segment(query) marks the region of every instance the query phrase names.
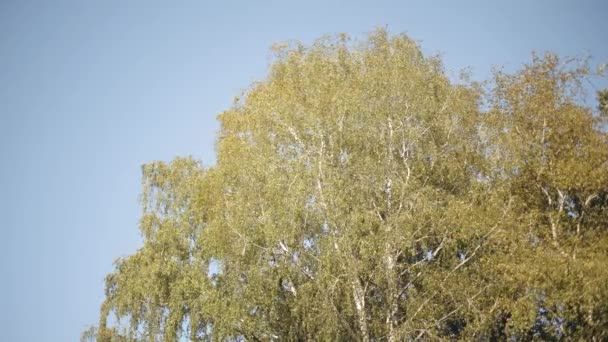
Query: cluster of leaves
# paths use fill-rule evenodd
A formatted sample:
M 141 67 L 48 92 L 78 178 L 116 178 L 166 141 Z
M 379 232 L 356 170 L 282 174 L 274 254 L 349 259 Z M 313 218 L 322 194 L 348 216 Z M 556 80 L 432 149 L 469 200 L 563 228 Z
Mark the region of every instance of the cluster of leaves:
M 601 93 L 598 113 L 580 104 L 581 84 L 590 71 L 579 61 L 561 61 L 552 54 L 535 58 L 516 74 L 497 73 L 487 89 L 473 82 L 450 82 L 438 57 L 424 57 L 418 45 L 405 35 L 392 36 L 380 29 L 361 42 L 352 44 L 346 36 L 320 39 L 307 48 L 299 43 L 280 47 L 267 79 L 254 85 L 219 117 L 221 128 L 217 144 L 217 165 L 207 168 L 190 159 L 181 157 L 169 163 L 156 162 L 143 167 L 143 214 L 140 227 L 145 244 L 135 254 L 117 262 L 115 271 L 106 278 L 106 296 L 98 329 L 87 332 L 99 341 L 216 340 L 240 341 L 319 340 L 392 341 L 442 339 L 608 339 L 608 149 L 606 93 Z

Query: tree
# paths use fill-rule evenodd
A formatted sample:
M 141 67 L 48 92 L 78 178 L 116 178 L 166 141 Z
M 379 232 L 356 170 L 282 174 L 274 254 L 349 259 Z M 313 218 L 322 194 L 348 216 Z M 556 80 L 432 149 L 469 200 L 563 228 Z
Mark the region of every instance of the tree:
M 297 44 L 276 47 L 276 58 L 266 80 L 255 84 L 218 117 L 222 124 L 217 144 L 217 166 L 205 167 L 190 158 L 178 158 L 170 163 L 156 162 L 143 166 L 143 212 L 140 227 L 145 244 L 133 255 L 117 261 L 115 271 L 106 277 L 106 296 L 97 333 L 97 341 L 174 340 L 185 337 L 191 340 L 319 340 L 394 341 L 424 339 L 558 339 L 563 338 L 608 339 L 608 136 L 603 128 L 607 117 L 579 104 L 579 85 L 590 70 L 582 63 L 560 61 L 554 54 L 536 58 L 516 74 L 496 73 L 491 89 L 466 81 L 450 82 L 438 57 L 424 57 L 416 43 L 405 35 L 392 36 L 379 29 L 362 42 L 352 44 L 346 35 L 320 39 L 309 47 Z

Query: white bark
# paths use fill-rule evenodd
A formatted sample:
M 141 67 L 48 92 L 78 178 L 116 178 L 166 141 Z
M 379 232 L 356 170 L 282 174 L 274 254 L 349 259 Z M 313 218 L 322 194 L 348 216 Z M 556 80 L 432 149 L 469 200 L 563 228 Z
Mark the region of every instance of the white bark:
M 356 307 L 358 321 L 361 337 L 362 342 L 369 342 L 369 332 L 367 322 L 367 317 L 365 305 L 365 294 L 363 288 L 358 280 L 354 280 L 352 283 L 353 291 L 353 299 L 355 303 L 355 309 Z

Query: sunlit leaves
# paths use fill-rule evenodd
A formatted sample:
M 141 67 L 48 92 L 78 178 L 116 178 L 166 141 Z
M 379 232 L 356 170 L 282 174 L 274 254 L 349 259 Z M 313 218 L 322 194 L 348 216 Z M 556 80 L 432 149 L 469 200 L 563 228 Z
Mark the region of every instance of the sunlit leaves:
M 186 157 L 168 163 L 156 162 L 143 166 L 143 213 L 140 224 L 144 245 L 136 254 L 117 261 L 116 271 L 108 276 L 97 340 L 177 340 L 180 336 L 193 340 L 329 340 L 486 339 L 607 336 L 607 275 L 608 140 L 594 111 L 578 104 L 580 85 L 588 73 L 585 63 L 564 62 L 552 54 L 536 58 L 516 74 L 497 73 L 490 92 L 464 79 L 455 85 L 446 76 L 439 57 L 425 57 L 413 39 L 377 29 L 363 42 L 352 42 L 347 36 L 325 37 L 306 47 L 299 43 L 279 45 L 267 78 L 244 92 L 228 110 L 218 116 L 221 124 L 217 145 L 217 165 L 208 169 Z M 600 93 L 600 111 L 606 101 Z

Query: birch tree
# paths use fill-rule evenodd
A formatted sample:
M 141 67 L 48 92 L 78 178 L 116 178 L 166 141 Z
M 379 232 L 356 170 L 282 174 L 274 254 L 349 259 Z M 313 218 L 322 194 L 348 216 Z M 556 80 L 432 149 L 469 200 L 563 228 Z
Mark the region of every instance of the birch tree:
M 323 341 L 327 340 L 380 341 L 475 339 L 608 338 L 608 175 L 608 143 L 605 126 L 606 115 L 580 105 L 580 84 L 590 72 L 584 64 L 562 61 L 554 55 L 538 57 L 516 74 L 497 72 L 488 89 L 475 82 L 449 80 L 438 56 L 424 56 L 416 42 L 405 35 L 392 36 L 378 29 L 362 41 L 352 41 L 345 35 L 321 38 L 308 47 L 299 43 L 277 45 L 268 76 L 236 98 L 232 107 L 218 116 L 221 126 L 217 142 L 217 165 L 208 168 L 187 157 L 143 166 L 143 212 L 140 228 L 145 244 L 133 255 L 117 261 L 115 271 L 106 278 L 106 295 L 97 332 L 98 341 L 174 341 L 184 338 L 194 341 Z

